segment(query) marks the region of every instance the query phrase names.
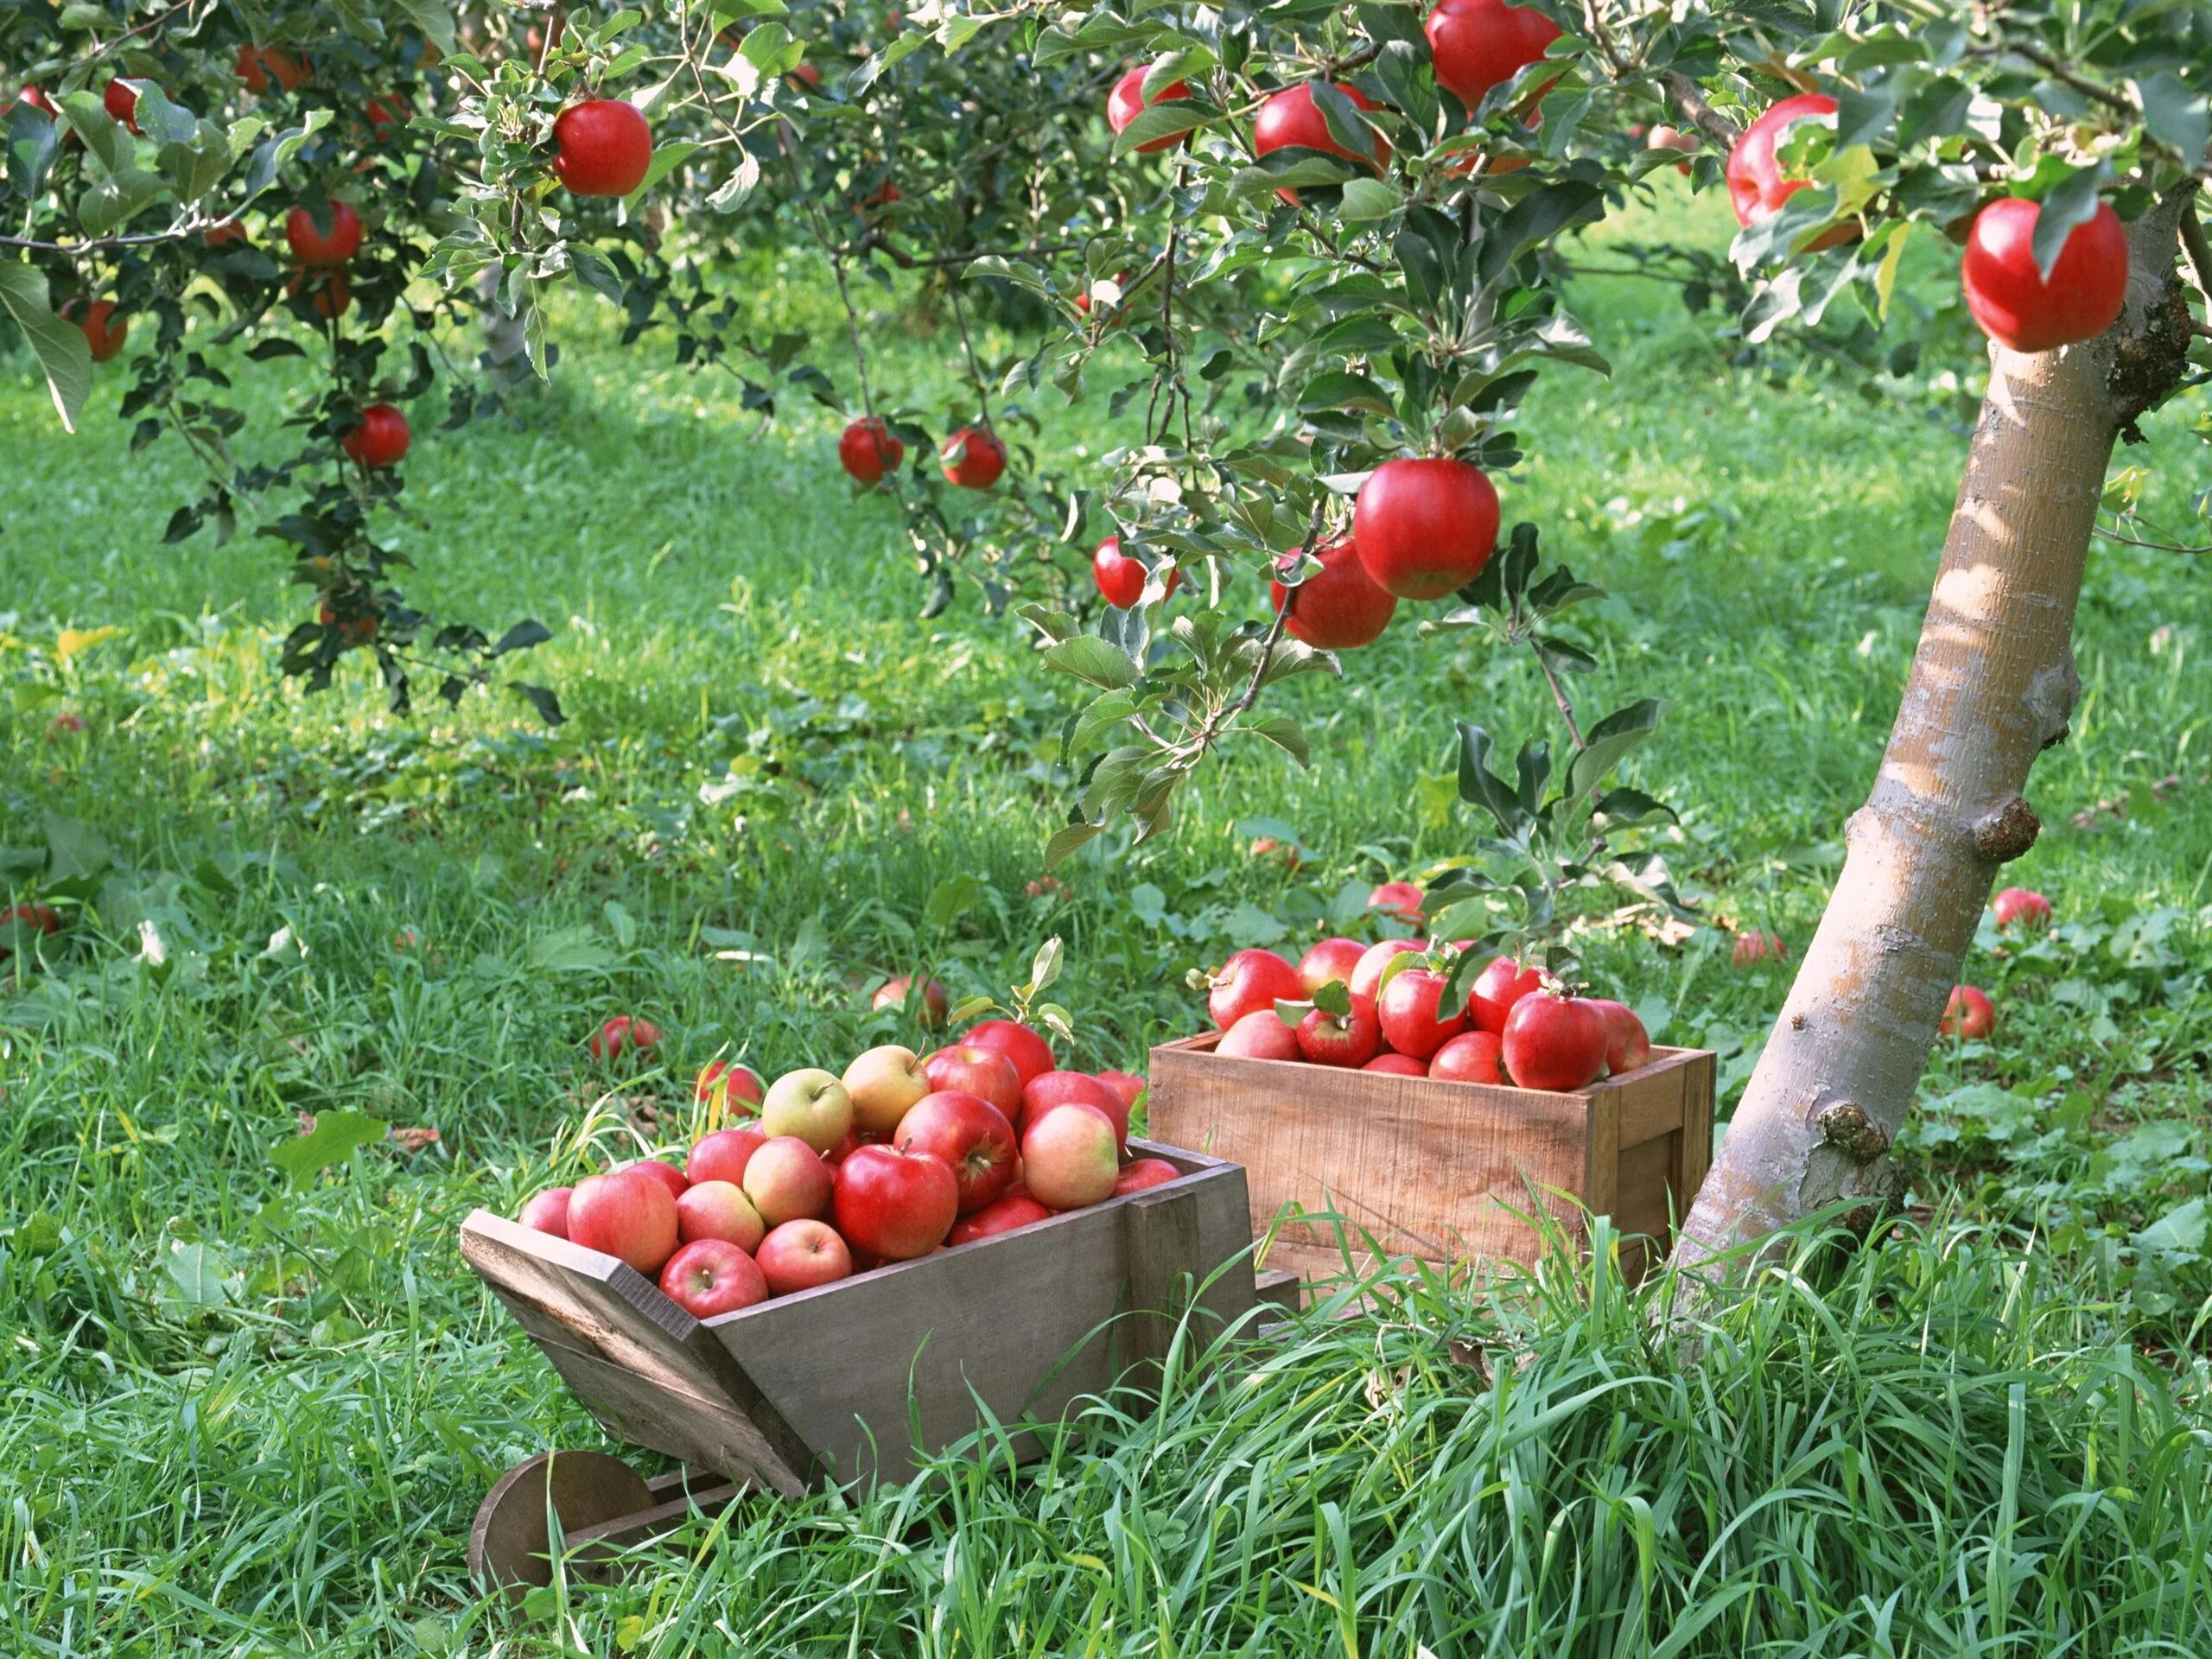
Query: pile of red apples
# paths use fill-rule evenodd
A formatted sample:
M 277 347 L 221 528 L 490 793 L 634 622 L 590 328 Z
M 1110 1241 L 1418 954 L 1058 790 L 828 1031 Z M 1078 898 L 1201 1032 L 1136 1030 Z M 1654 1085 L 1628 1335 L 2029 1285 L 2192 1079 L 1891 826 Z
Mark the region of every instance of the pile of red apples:
M 1638 1015 L 1618 1001 L 1572 995 L 1540 969 L 1501 956 L 1484 967 L 1462 1000 L 1446 995 L 1458 946 L 1434 947 L 1420 939 L 1390 939 L 1370 946 L 1349 938 L 1330 938 L 1313 945 L 1295 965 L 1269 950 L 1238 950 L 1209 982 L 1209 1011 L 1223 1035 L 1214 1052 L 1244 1058 L 1293 1062 L 1567 1093 L 1647 1064 L 1652 1046 Z
M 695 1097 L 728 1124 L 698 1139 L 682 1164 L 645 1160 L 537 1194 L 521 1211 L 522 1224 L 625 1261 L 697 1318 L 706 1319 L 1023 1226 L 1175 1179 L 1180 1172 L 1161 1159 L 1128 1160 L 1128 1121 L 1145 1081 L 1129 1073 L 1061 1071 L 1045 1036 L 1017 1020 L 988 1020 L 927 1058 L 896 1044 L 868 1049 L 838 1074 L 817 1068 L 792 1071 L 767 1086 L 747 1066 L 716 1061 L 698 1074 Z

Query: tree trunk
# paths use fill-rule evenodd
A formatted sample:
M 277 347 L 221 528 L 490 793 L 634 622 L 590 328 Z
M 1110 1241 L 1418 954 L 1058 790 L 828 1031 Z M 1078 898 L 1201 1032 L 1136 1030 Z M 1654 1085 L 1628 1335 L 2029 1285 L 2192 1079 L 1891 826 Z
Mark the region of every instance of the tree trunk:
M 2039 827 L 2022 793 L 2037 754 L 2064 736 L 2078 685 L 2069 642 L 2095 515 L 2115 437 L 2171 388 L 2183 366 L 2187 321 L 2172 275 L 2183 197 L 2164 201 L 2132 226 L 2128 304 L 2113 331 L 2079 346 L 2027 356 L 1993 346 L 1992 372 L 1913 664 L 1884 759 L 1866 804 L 1847 823 L 1846 862 L 1827 909 L 1677 1245 L 1677 1260 L 1690 1265 L 1840 1200 L 1886 1197 L 1894 1184 L 1888 1149 L 1907 1114 L 1998 868 L 2031 847 Z

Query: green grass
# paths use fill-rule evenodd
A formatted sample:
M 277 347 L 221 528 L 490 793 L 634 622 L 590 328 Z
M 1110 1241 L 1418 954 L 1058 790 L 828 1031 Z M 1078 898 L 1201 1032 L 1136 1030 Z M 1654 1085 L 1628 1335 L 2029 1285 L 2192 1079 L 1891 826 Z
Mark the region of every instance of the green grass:
M 1517 738 L 1546 717 L 1529 664 L 1400 626 L 1333 683 L 1291 688 L 1316 740 L 1313 772 L 1241 756 L 1210 773 L 1158 845 L 1106 836 L 1066 869 L 1068 898 L 1024 896 L 1065 782 L 1054 765 L 1065 694 L 969 593 L 931 623 L 887 509 L 836 480 L 828 415 L 798 404 L 765 433 L 728 385 L 615 351 L 590 313 L 570 318 L 559 383 L 508 418 L 423 437 L 409 466 L 419 594 L 442 611 L 553 626 L 527 672 L 558 688 L 573 719 L 549 736 L 509 701 L 398 722 L 361 671 L 312 699 L 275 676 L 275 640 L 303 608 L 266 541 L 158 545 L 193 480 L 170 445 L 131 458 L 105 389 L 83 435 L 65 439 L 20 365 L 0 372 L 0 577 L 14 613 L 0 647 L 0 836 L 15 889 L 58 897 L 73 925 L 0 1003 L 0 1630 L 8 1650 L 44 1655 L 535 1652 L 1020 1654 L 2158 1654 L 2212 1649 L 2205 1371 L 2205 913 L 2212 829 L 2196 732 L 2212 702 L 2192 570 L 2141 549 L 2099 548 L 2078 642 L 2086 702 L 2031 791 L 2047 834 L 2011 876 L 2056 899 L 2059 933 L 1969 970 L 2003 999 L 2004 1042 L 1939 1056 L 1916 1156 L 1936 1219 L 1836 1270 L 1778 1271 L 1708 1317 L 1701 1359 L 1685 1368 L 1617 1287 L 1566 1270 L 1484 1301 L 1414 1286 L 1392 1316 L 1315 1324 L 1148 1419 L 1102 1402 L 1037 1470 L 957 1455 L 933 1485 L 737 1511 L 710 1548 L 657 1556 L 616 1590 L 573 1589 L 559 1624 L 525 1624 L 475 1602 L 461 1567 L 467 1516 L 500 1470 L 543 1447 L 606 1442 L 456 1257 L 458 1218 L 682 1128 L 690 1071 L 725 1049 L 773 1071 L 899 1035 L 861 994 L 872 977 L 927 963 L 959 993 L 1005 988 L 1058 933 L 1083 1065 L 1127 1065 L 1197 1017 L 1181 974 L 1242 944 L 1314 938 L 1350 889 L 1470 851 L 1478 830 L 1444 787 L 1453 717 Z M 1825 368 L 1738 371 L 1656 283 L 1590 283 L 1586 307 L 1615 378 L 1556 377 L 1535 400 L 1506 510 L 1615 596 L 1586 613 L 1590 709 L 1649 692 L 1675 705 L 1637 774 L 1682 810 L 1671 863 L 1713 919 L 1806 938 L 1895 707 L 1964 448 L 1919 396 L 1874 403 Z M 1785 980 L 1731 971 L 1718 927 L 1668 950 L 1629 931 L 1592 939 L 1593 973 L 1741 1080 Z M 353 1110 L 442 1134 L 419 1154 L 378 1147 L 294 1188 L 268 1160 L 306 1114 Z M 626 1007 L 670 1033 L 665 1065 L 609 1084 L 582 1062 L 586 1032 Z M 944 404 L 957 342 L 902 328 L 877 372 L 902 399 Z M 2152 516 L 2179 517 L 2202 395 L 2153 425 Z M 1294 879 L 1243 855 L 1248 818 L 1288 821 L 1310 852 Z M 1107 444 L 1102 405 L 1046 414 L 1046 451 Z M 820 296 L 804 271 L 761 302 L 810 327 Z M 124 631 L 64 663 L 62 626 Z M 1451 1359 L 1452 1341 L 1484 1345 L 1496 1389 Z M 254 374 L 256 418 L 274 420 L 284 392 Z

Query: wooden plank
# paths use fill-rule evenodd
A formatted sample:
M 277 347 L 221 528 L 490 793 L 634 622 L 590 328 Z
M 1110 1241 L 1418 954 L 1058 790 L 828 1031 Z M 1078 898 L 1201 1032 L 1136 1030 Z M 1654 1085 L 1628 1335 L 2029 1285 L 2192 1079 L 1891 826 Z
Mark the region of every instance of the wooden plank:
M 1622 1132 L 1619 1090 L 1603 1090 L 1592 1094 L 1586 1122 L 1581 1196 L 1584 1206 L 1591 1215 L 1612 1215 L 1619 1198 Z
M 1697 1052 L 1685 1074 L 1685 1101 L 1683 1127 L 1674 1177 L 1678 1216 L 1686 1216 L 1710 1168 L 1713 1148 L 1713 1116 L 1715 1107 L 1716 1056 L 1708 1052 Z
M 1618 1084 L 1619 1146 L 1624 1151 L 1681 1128 L 1684 1116 L 1686 1084 L 1691 1067 L 1678 1065 L 1644 1068 L 1624 1075 Z
M 794 1496 L 809 1485 L 815 1460 L 806 1443 L 706 1329 L 635 1271 L 613 1258 L 478 1210 L 461 1229 L 461 1253 L 550 1356 L 556 1347 L 601 1363 L 629 1380 L 620 1384 L 600 1376 L 594 1413 L 616 1434 Z M 712 1402 L 729 1416 L 702 1428 L 684 1420 L 678 1402 Z
M 1197 1246 L 1191 1271 L 1202 1281 L 1224 1262 L 1238 1264 L 1205 1284 L 1198 1338 L 1254 1306 L 1249 1224 L 1243 1174 L 1235 1166 L 1185 1157 L 1194 1172 L 1175 1183 L 1057 1217 L 1048 1224 L 982 1240 L 722 1316 L 706 1326 L 830 1465 L 838 1482 L 902 1478 L 912 1471 L 916 1445 L 938 1450 L 978 1427 L 978 1401 L 1001 1423 L 1057 1421 L 1077 1396 L 1104 1392 L 1116 1380 L 1115 1324 L 1124 1307 L 1129 1261 L 1123 1211 L 1141 1199 L 1189 1201 Z M 1036 1449 L 1032 1435 L 1015 1438 L 1017 1459 Z
M 1298 1274 L 1281 1268 L 1264 1268 L 1255 1274 L 1255 1295 L 1261 1302 L 1272 1304 L 1287 1313 L 1295 1313 L 1303 1306 L 1303 1284 Z
M 1127 1380 L 1139 1388 L 1156 1388 L 1183 1311 L 1193 1294 L 1200 1249 L 1196 1200 L 1179 1183 L 1139 1193 L 1122 1211 L 1127 1294 L 1122 1328 L 1117 1334 L 1118 1351 L 1131 1370 Z
M 1657 1139 L 1621 1153 L 1618 1161 L 1619 1194 L 1611 1213 L 1618 1229 L 1623 1232 L 1646 1234 L 1663 1243 L 1669 1237 L 1673 1219 L 1670 1181 L 1679 1151 L 1670 1139 Z

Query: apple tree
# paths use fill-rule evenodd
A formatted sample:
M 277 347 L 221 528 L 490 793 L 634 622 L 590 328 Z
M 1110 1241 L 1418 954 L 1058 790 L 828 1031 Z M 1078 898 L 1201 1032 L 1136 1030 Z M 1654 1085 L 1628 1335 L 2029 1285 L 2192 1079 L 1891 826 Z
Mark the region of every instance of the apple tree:
M 847 417 L 841 461 L 860 486 L 892 491 L 933 612 L 970 581 L 990 611 L 1010 607 L 1073 690 L 1064 751 L 1075 782 L 1048 862 L 1123 821 L 1168 833 L 1180 787 L 1224 746 L 1258 741 L 1306 765 L 1307 739 L 1270 691 L 1294 676 L 1347 673 L 1384 627 L 1477 628 L 1550 690 L 1558 728 L 1505 739 L 1455 709 L 1461 792 L 1486 823 L 1480 859 L 1426 896 L 1432 938 L 1550 941 L 1593 887 L 1620 882 L 1670 905 L 1665 866 L 1637 836 L 1668 809 L 1613 774 L 1658 724 L 1657 702 L 1579 708 L 1572 613 L 1603 574 L 1549 562 L 1513 502 L 1516 410 L 1540 376 L 1611 373 L 1568 302 L 1573 239 L 1673 167 L 1728 196 L 1740 227 L 1717 291 L 1741 296 L 1744 340 L 1776 340 L 1846 315 L 1884 325 L 1908 247 L 1963 245 L 1961 281 L 1989 344 L 1987 388 L 1897 722 L 1821 923 L 1684 1235 L 1693 1255 L 1756 1237 L 1820 1205 L 1887 1192 L 1888 1157 L 1993 878 L 2037 833 L 2024 792 L 2035 755 L 2064 735 L 2076 688 L 2068 640 L 2113 448 L 2196 374 L 2212 264 L 2201 224 L 2212 15 L 2136 4 L 1637 6 L 1445 0 L 1433 10 L 1289 0 L 1245 10 L 710 0 L 607 13 L 575 9 L 449 18 L 420 0 L 394 31 L 341 5 L 266 5 L 245 29 L 181 9 L 0 12 L 0 50 L 54 85 L 55 109 L 10 115 L 9 197 L 35 226 L 1 290 L 73 411 L 82 367 L 54 310 L 105 284 L 162 322 L 130 404 L 192 441 L 225 438 L 201 340 L 253 334 L 282 306 L 314 316 L 314 279 L 206 243 L 263 200 L 298 205 L 313 240 L 342 234 L 334 204 L 372 194 L 366 239 L 389 288 L 344 331 L 325 317 L 334 384 L 284 485 L 329 464 L 302 514 L 340 572 L 381 579 L 365 515 L 390 504 L 388 473 L 356 456 L 383 357 L 407 339 L 412 392 L 437 371 L 439 327 L 493 300 L 541 372 L 554 369 L 545 290 L 570 281 L 620 309 L 627 338 L 742 377 L 756 408 L 811 396 Z M 963 385 L 941 408 L 909 407 L 874 377 L 856 288 L 894 279 L 942 302 L 962 340 Z M 813 247 L 828 266 L 849 324 L 842 340 L 750 337 L 721 256 L 758 239 Z M 1045 391 L 1081 399 L 1098 383 L 1122 441 L 1083 471 L 1052 463 L 1020 439 Z M 313 70 L 257 127 L 234 113 L 246 56 L 311 42 Z M 405 150 L 375 155 L 370 98 L 406 92 Z M 1034 344 L 1011 361 L 987 361 L 974 322 L 988 311 Z M 336 604 L 302 646 L 343 648 L 353 613 Z M 141 133 L 102 96 L 118 67 L 139 94 Z M 493 391 L 453 373 L 456 418 Z M 236 476 L 193 510 L 219 522 Z M 346 175 L 365 165 L 394 187 L 365 193 Z M 418 312 L 409 276 L 440 284 Z

